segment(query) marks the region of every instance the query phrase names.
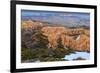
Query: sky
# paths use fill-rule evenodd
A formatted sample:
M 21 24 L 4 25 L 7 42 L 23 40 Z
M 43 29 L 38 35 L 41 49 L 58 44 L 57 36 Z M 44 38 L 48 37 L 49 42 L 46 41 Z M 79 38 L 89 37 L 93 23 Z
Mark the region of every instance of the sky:
M 51 23 L 56 24 L 60 24 L 68 26 L 74 26 L 81 25 L 90 26 L 90 14 L 88 13 L 83 13 L 69 12 L 61 12 L 47 11 L 42 11 L 28 10 L 21 10 L 21 19 L 23 20 L 30 19 L 40 21 Z

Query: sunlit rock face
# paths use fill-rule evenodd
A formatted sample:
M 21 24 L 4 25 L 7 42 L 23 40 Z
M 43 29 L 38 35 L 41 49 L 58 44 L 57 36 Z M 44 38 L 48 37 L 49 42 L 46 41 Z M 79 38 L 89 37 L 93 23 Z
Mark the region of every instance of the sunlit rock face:
M 62 34 L 61 37 L 61 44 L 62 44 L 64 48 L 68 50 L 69 49 L 71 49 L 75 48 L 76 42 L 73 38 L 74 37 L 71 37 L 67 35 Z
M 48 40 L 49 43 L 48 43 L 47 47 L 50 48 L 56 49 L 58 45 L 58 41 L 60 37 L 60 36 L 62 33 L 66 33 L 66 31 L 67 31 L 65 27 L 51 27 L 47 26 L 49 27 L 45 27 L 40 30 L 43 32 L 43 35 L 47 36 Z
M 63 48 L 67 49 L 70 48 L 74 50 L 81 51 L 89 51 L 90 49 L 90 39 L 89 34 L 90 34 L 89 30 L 81 28 L 73 29 L 62 27 L 44 27 L 44 29 L 43 27 L 41 31 L 43 32 L 43 35 L 47 36 L 48 40 L 48 42 L 49 42 L 47 46 L 49 47 L 47 48 L 51 48 L 56 49 L 59 43 L 58 42 L 60 39 L 60 42 L 63 47 Z
M 83 34 L 80 35 L 78 40 L 76 40 L 75 50 L 80 51 L 89 51 L 90 49 L 90 38 L 87 36 Z

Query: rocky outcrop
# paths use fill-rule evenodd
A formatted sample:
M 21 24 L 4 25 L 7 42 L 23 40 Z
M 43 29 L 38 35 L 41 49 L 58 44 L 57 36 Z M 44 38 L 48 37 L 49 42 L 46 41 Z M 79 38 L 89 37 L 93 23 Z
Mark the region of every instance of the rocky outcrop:
M 77 42 L 73 39 L 74 38 L 67 35 L 63 34 L 61 36 L 60 34 L 61 43 L 66 50 L 70 49 L 69 48 L 73 49 L 75 47 L 76 43 Z
M 49 42 L 47 46 L 49 48 L 56 49 L 58 45 L 59 36 L 63 33 L 67 32 L 66 31 L 66 28 L 64 27 L 52 27 L 46 26 L 48 27 L 43 27 L 41 30 L 43 35 L 47 36 L 48 42 Z
M 42 47 L 44 43 L 45 44 L 44 47 L 50 48 L 54 50 L 58 48 L 59 48 L 59 44 L 63 46 L 63 48 L 67 49 L 67 50 L 71 48 L 71 49 L 79 51 L 90 51 L 90 33 L 89 29 L 79 28 L 68 28 L 61 26 L 51 26 L 47 25 L 46 27 L 46 23 L 40 22 L 29 20 L 25 21 L 22 21 L 21 26 L 21 37 L 22 47 L 27 48 L 34 48 L 34 47 L 42 45 Z
M 81 28 L 73 29 L 62 27 L 44 27 L 40 30 L 43 32 L 43 35 L 47 36 L 48 40 L 48 42 L 49 42 L 47 46 L 48 46 L 48 48 L 56 49 L 57 48 L 59 43 L 58 42 L 60 39 L 60 43 L 63 47 L 63 48 L 67 49 L 70 48 L 74 50 L 81 51 L 90 51 L 90 41 L 89 34 L 90 34 L 89 30 Z
M 37 37 L 37 33 L 39 32 L 39 28 L 40 30 L 44 25 L 42 23 L 30 20 L 26 21 L 22 21 L 21 26 L 21 37 L 22 41 L 21 39 L 22 45 L 22 47 L 27 48 L 34 48 L 37 44 L 39 40 Z
M 21 28 L 24 29 L 28 30 L 29 29 L 38 29 L 44 26 L 44 24 L 40 22 L 29 20 L 25 21 L 22 21 L 21 24 Z
M 90 51 L 90 39 L 87 35 L 81 34 L 80 36 L 79 34 L 79 39 L 74 42 L 76 43 L 73 49 L 79 51 Z

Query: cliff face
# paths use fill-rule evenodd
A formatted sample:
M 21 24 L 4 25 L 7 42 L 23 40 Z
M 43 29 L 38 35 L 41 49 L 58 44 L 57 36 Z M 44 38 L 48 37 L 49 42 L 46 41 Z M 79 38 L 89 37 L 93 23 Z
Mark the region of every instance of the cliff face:
M 41 31 L 44 33 L 42 34 L 48 37 L 48 39 L 49 43 L 47 44 L 49 45 L 48 48 L 51 48 L 56 49 L 58 44 L 60 43 L 57 43 L 59 39 L 62 40 L 60 41 L 63 46 L 63 48 L 66 48 L 64 49 L 68 48 L 72 48 L 73 50 L 82 51 L 89 51 L 90 46 L 88 45 L 90 45 L 89 30 L 81 28 L 73 29 L 62 27 L 43 27 Z
M 78 40 L 75 40 L 75 45 L 73 49 L 79 51 L 90 51 L 90 39 L 87 35 L 83 34 L 81 34 L 80 33 L 79 38 Z
M 31 20 L 27 20 L 29 21 L 22 21 L 21 26 L 21 37 L 22 41 L 21 39 L 22 45 L 22 47 L 27 48 L 34 48 L 34 46 L 36 46 L 39 40 L 38 39 L 36 36 L 39 31 L 39 29 L 41 29 L 44 25 L 42 23 L 33 21 Z
M 42 44 L 40 40 L 42 39 L 46 39 L 46 43 L 47 42 L 45 46 L 45 47 L 50 48 L 54 50 L 58 48 L 60 43 L 63 47 L 63 48 L 68 50 L 68 48 L 70 48 L 77 51 L 90 51 L 90 33 L 89 29 L 79 28 L 68 28 L 61 26 L 46 26 L 45 27 L 46 23 L 34 21 L 29 20 L 27 21 L 22 21 L 21 25 L 22 35 L 21 33 L 22 39 L 22 46 L 29 48 L 33 48 L 40 45 L 38 43 Z M 38 36 L 37 38 L 37 33 L 38 34 L 41 34 L 39 35 Z

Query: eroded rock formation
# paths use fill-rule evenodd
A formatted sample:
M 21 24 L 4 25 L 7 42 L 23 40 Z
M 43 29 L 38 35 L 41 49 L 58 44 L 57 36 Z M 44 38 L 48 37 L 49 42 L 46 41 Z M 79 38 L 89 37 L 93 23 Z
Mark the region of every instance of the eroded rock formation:
M 22 41 L 22 46 L 26 47 L 27 48 L 34 48 L 37 44 L 38 46 L 38 43 L 42 40 L 39 40 L 44 38 L 45 37 L 41 38 L 40 37 L 42 35 L 46 36 L 47 41 L 48 43 L 46 45 L 47 48 L 50 48 L 54 50 L 58 48 L 59 44 L 58 40 L 59 41 L 60 39 L 60 43 L 63 47 L 64 48 L 68 50 L 70 48 L 74 50 L 81 51 L 90 51 L 90 31 L 89 29 L 79 28 L 75 28 L 71 29 L 73 28 L 68 28 L 61 26 L 45 26 L 46 24 L 42 22 L 32 21 L 33 20 L 29 20 L 25 21 L 22 21 L 21 26 L 21 34 L 22 38 L 20 39 L 22 39 L 21 43 Z M 39 34 L 41 33 L 41 35 L 40 36 L 38 35 L 39 37 L 38 39 L 37 34 Z
M 27 48 L 34 48 L 37 44 L 39 40 L 36 35 L 38 35 L 36 34 L 40 31 L 38 30 L 41 29 L 44 25 L 42 23 L 30 20 L 26 21 L 22 21 L 21 26 L 21 37 L 22 47 Z
M 47 36 L 48 38 L 48 43 L 49 41 L 48 46 L 48 48 L 56 49 L 59 43 L 58 42 L 59 38 L 61 41 L 61 43 L 65 49 L 71 48 L 71 49 L 79 51 L 89 51 L 90 47 L 90 42 L 89 33 L 90 35 L 89 30 L 81 28 L 77 29 L 79 28 L 75 29 L 73 29 L 62 27 L 43 27 L 42 29 L 43 35 Z

